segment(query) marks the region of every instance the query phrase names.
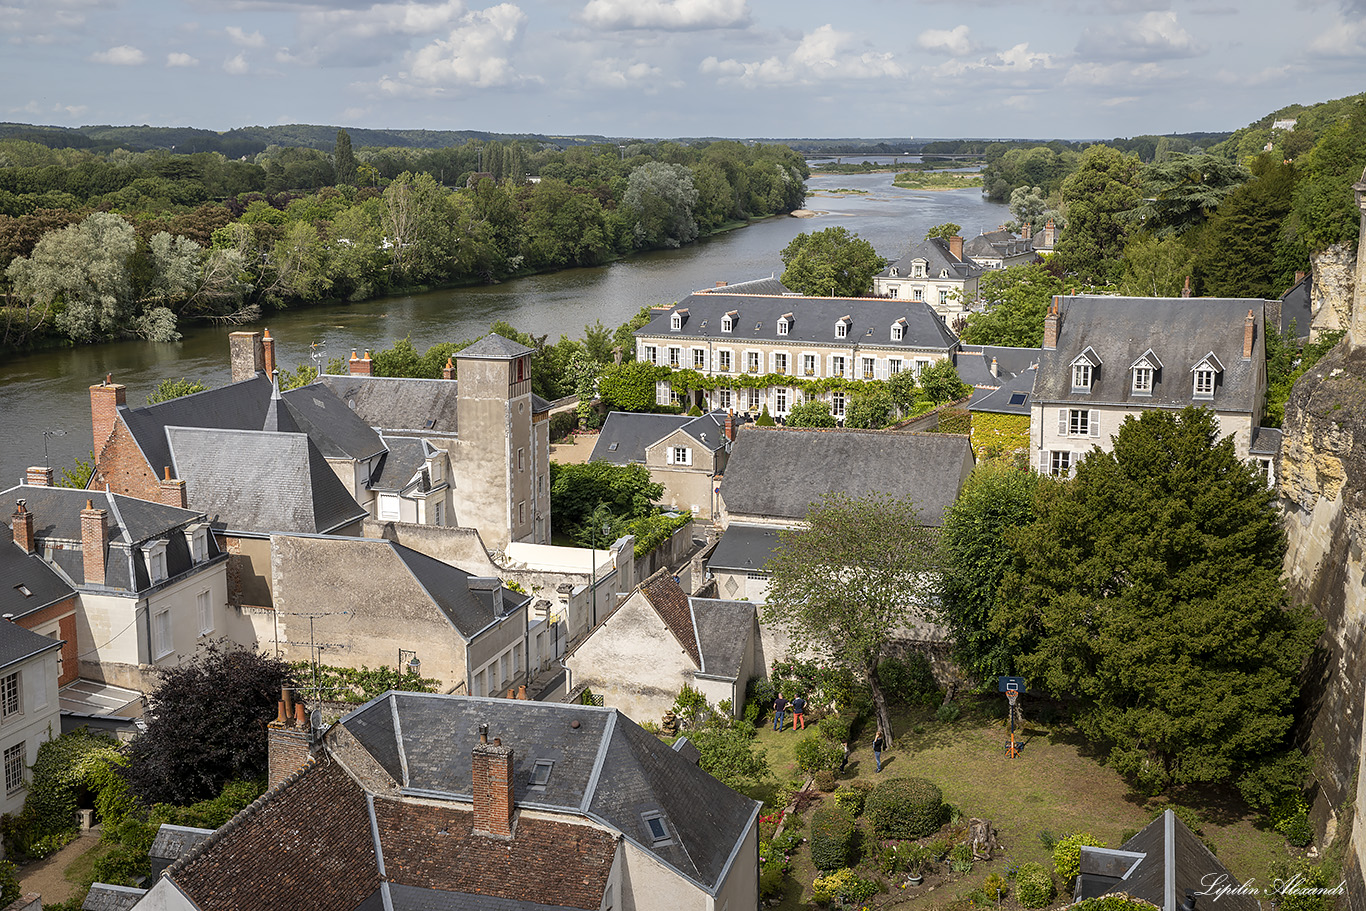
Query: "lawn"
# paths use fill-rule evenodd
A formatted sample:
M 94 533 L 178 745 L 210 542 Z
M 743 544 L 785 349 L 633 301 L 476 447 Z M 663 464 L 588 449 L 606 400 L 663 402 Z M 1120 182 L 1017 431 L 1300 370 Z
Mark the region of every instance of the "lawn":
M 939 722 L 929 710 L 911 709 L 895 713 L 895 747 L 883 754 L 883 773 L 876 774 L 868 736 L 860 734 L 846 776 L 873 779 L 894 776 L 920 776 L 940 786 L 946 802 L 958 808 L 964 817 L 988 818 L 998 831 L 1001 848 L 992 862 L 975 864 L 971 873 L 960 874 L 931 891 L 928 886 L 873 898 L 868 907 L 937 908 L 977 887 L 991 872 L 1004 876 L 1008 865 L 1037 860 L 1052 870 L 1051 856 L 1044 839 L 1082 830 L 1114 846 L 1120 845 L 1122 836 L 1144 827 L 1161 806 L 1132 793 L 1120 776 L 1102 764 L 1076 732 L 1065 725 L 1026 724 L 1020 735 L 1025 745 L 1018 758 L 1008 759 L 1003 748 L 1008 736 L 993 698 L 962 700 L 964 714 L 954 722 Z M 1180 802 L 1194 807 L 1205 821 L 1202 833 L 1236 878 L 1269 882 L 1271 864 L 1288 856 L 1283 837 L 1261 826 L 1236 796 L 1217 794 L 1210 796 L 1181 795 Z M 802 777 L 796 765 L 794 749 L 803 732 L 774 732 L 769 723 L 760 728 L 757 739 L 779 781 Z M 816 874 L 804 847 L 794 859 L 789 888 L 781 909 L 809 908 L 811 881 Z M 759 798 L 772 797 L 772 787 L 753 793 Z

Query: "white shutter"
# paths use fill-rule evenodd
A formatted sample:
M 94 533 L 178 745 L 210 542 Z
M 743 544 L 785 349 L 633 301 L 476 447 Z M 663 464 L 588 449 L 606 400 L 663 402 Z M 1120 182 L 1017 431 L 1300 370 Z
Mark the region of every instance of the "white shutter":
M 1066 436 L 1068 431 L 1068 410 L 1065 408 L 1059 410 L 1058 431 L 1059 435 Z
M 689 466 L 692 464 L 691 455 L 691 448 L 684 449 L 684 464 Z
M 1091 437 L 1099 437 L 1099 428 L 1098 423 L 1099 413 L 1096 409 L 1089 412 L 1089 432 Z
M 675 450 L 672 446 L 668 446 L 666 454 L 666 464 L 674 464 L 674 454 Z

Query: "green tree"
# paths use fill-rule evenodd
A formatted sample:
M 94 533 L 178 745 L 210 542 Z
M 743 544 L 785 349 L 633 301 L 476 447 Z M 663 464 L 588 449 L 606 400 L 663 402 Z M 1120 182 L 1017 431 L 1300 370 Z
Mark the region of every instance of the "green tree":
M 972 393 L 972 387 L 962 382 L 952 362 L 946 358 L 932 364 L 921 371 L 918 379 L 925 396 L 937 405 L 964 398 Z
M 836 492 L 812 504 L 800 528 L 781 533 L 780 546 L 766 566 L 771 575 L 768 599 L 762 609 L 766 621 L 784 627 L 797 640 L 830 655 L 835 662 L 863 678 L 871 687 L 877 719 L 890 741 L 893 731 L 886 696 L 875 672 L 896 632 L 924 614 L 931 598 L 928 581 L 936 567 L 935 530 L 925 527 L 913 502 L 878 493 L 857 499 Z
M 77 489 L 85 489 L 93 472 L 95 460 L 94 452 L 90 451 L 88 460 L 76 456 L 72 467 L 62 467 L 60 480 L 56 481 L 56 486 Z
M 1035 520 L 1034 499 L 1042 479 L 1032 470 L 1009 467 L 999 462 L 990 461 L 977 464 L 945 518 L 941 538 L 943 568 L 938 618 L 951 632 L 956 663 L 971 675 L 985 681 L 1014 672 L 1012 657 L 1005 639 L 991 628 L 996 606 L 998 587 L 1014 555 L 1005 535 L 1009 530 L 1027 525 Z
M 1131 215 L 1149 232 L 1160 236 L 1182 233 L 1202 223 L 1230 193 L 1252 176 L 1240 163 L 1207 153 L 1196 155 L 1177 155 L 1144 167 L 1139 176 L 1145 198 Z
M 764 405 L 759 416 L 755 421 L 755 425 L 761 427 L 775 427 L 776 423 L 769 411 L 767 405 Z
M 339 185 L 355 185 L 357 176 L 357 162 L 353 152 L 349 135 L 344 129 L 337 132 L 334 155 L 335 183 Z
M 780 253 L 785 269 L 781 277 L 782 283 L 790 289 L 809 296 L 860 297 L 871 289 L 872 277 L 887 265 L 887 261 L 878 255 L 870 243 L 842 227 L 831 227 L 818 232 L 798 234 Z
M 563 464 L 551 462 L 551 486 L 552 520 L 556 530 L 574 537 L 586 547 L 594 536 L 600 544 L 605 536 L 598 530 L 604 522 L 613 528 L 608 534 L 614 538 L 622 526 L 631 521 L 647 517 L 655 512 L 653 504 L 663 493 L 662 485 L 651 481 L 649 472 L 642 464 L 616 465 L 604 462 L 592 462 L 584 464 Z
M 1300 670 L 1323 626 L 1306 608 L 1289 606 L 1280 574 L 1285 545 L 1274 496 L 1254 469 L 1237 457 L 1231 436 L 1220 439 L 1214 413 L 1189 407 L 1182 412 L 1148 411 L 1123 423 L 1110 453 L 1096 448 L 1079 464 L 1073 481 L 1045 488 L 1036 522 L 1007 534 L 1016 559 L 1000 584 L 992 627 L 1015 655 L 1016 670 L 1045 692 L 1077 697 L 1076 723 L 1089 738 L 1108 749 L 1111 765 L 1143 789 L 1155 792 L 1176 785 L 1232 781 L 1288 749 Z
M 936 225 L 930 228 L 923 239 L 927 241 L 935 238 L 947 240 L 952 237 L 961 235 L 962 227 L 958 224 L 949 222 Z
M 1054 296 L 1063 292 L 1062 282 L 1040 262 L 986 272 L 979 284 L 979 294 L 987 303 L 987 310 L 979 313 L 969 313 L 962 337 L 964 341 L 977 345 L 994 345 L 1018 347 L 1039 347 L 1042 343 L 1043 321 Z
M 598 393 L 603 403 L 611 410 L 642 412 L 653 412 L 659 410 L 656 401 L 656 383 L 668 372 L 648 362 L 632 360 L 604 367 L 598 381 Z
M 816 399 L 811 399 L 792 407 L 786 420 L 786 426 L 797 428 L 809 427 L 826 428 L 832 428 L 837 426 L 837 422 L 831 413 L 829 403 Z
M 914 407 L 921 394 L 916 375 L 912 370 L 903 370 L 890 376 L 886 382 L 887 389 L 900 413 L 904 415 Z
M 1201 293 L 1209 296 L 1275 298 L 1290 285 L 1297 263 L 1275 256 L 1282 243 L 1283 226 L 1290 212 L 1295 188 L 1295 168 L 1265 154 L 1253 162 L 1253 179 L 1234 190 L 1210 218 L 1201 234 L 1196 264 L 1196 275 Z
M 847 406 L 845 421 L 846 427 L 864 429 L 881 429 L 891 423 L 896 408 L 891 393 L 883 383 L 867 384 L 855 392 Z
M 186 378 L 174 379 L 168 378 L 161 381 L 153 392 L 148 395 L 146 404 L 151 405 L 204 391 L 208 388 L 205 384 L 198 380 L 190 380 Z
M 1050 218 L 1054 218 L 1056 223 L 1056 215 L 1049 208 L 1040 187 L 1021 186 L 1014 189 L 1011 193 L 1008 206 L 1014 220 L 1006 226 L 1014 231 L 1022 231 L 1025 226 L 1030 226 L 1032 234 L 1041 234 Z
M 1067 226 L 1057 243 L 1050 265 L 1068 275 L 1089 283 L 1106 284 L 1119 280 L 1122 268 L 1121 256 L 1131 223 L 1126 214 L 1135 208 L 1140 200 L 1138 175 L 1141 166 L 1137 158 L 1103 145 L 1094 145 L 1087 148 L 1078 167 L 1062 184 L 1060 195 Z
M 693 210 L 699 198 L 690 173 L 683 165 L 648 162 L 637 167 L 631 172 L 621 206 L 627 211 L 635 246 L 639 248 L 674 248 L 697 239 L 698 228 Z
M 1193 274 L 1196 257 L 1194 252 L 1180 239 L 1173 237 L 1158 237 L 1146 235 L 1131 240 L 1125 248 L 1122 278 L 1119 285 L 1120 295 L 1131 296 L 1179 297 L 1183 289 L 1185 279 Z
M 1343 116 L 1325 130 L 1313 148 L 1295 162 L 1302 175 L 1294 194 L 1293 207 L 1288 226 L 1308 250 L 1317 251 L 1336 243 L 1357 244 L 1360 216 L 1351 188 L 1361 178 L 1366 167 L 1366 95 L 1351 99 Z

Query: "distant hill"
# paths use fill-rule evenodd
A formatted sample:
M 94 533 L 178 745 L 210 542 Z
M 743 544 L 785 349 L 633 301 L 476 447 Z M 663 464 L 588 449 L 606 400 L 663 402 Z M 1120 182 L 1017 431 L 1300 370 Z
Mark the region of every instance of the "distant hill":
M 1357 107 L 1366 103 L 1366 93 L 1308 105 L 1292 104 L 1272 112 L 1244 128 L 1236 131 L 1225 141 L 1211 150 L 1231 158 L 1244 158 L 1258 154 L 1265 149 L 1268 143 L 1291 159 L 1310 149 L 1326 129 L 1349 118 Z M 1291 122 L 1294 126 L 1273 128 L 1274 124 Z

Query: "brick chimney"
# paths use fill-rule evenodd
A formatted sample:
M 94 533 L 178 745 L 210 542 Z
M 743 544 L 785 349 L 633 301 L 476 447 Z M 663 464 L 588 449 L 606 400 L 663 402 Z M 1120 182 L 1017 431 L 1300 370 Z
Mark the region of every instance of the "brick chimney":
M 229 334 L 231 376 L 233 383 L 251 379 L 260 371 L 264 370 L 265 357 L 262 336 L 260 332 L 238 331 Z
M 728 410 L 725 419 L 724 432 L 727 439 L 733 441 L 735 437 L 734 414 L 734 410 Z
M 1245 327 L 1243 345 L 1243 359 L 1250 359 L 1252 356 L 1254 344 L 1256 322 L 1253 311 L 1250 309 L 1245 320 Z
M 1056 349 L 1060 324 L 1060 296 L 1054 296 L 1052 305 L 1044 320 L 1043 349 Z
M 304 702 L 295 703 L 293 690 L 282 686 L 281 698 L 278 704 L 277 718 L 267 725 L 268 739 L 268 788 L 272 789 L 307 764 L 312 754 L 312 733 Z
M 1032 225 L 1027 221 L 1023 223 L 1022 232 L 1022 239 L 1027 240 L 1031 239 L 1032 235 Z
M 51 467 L 36 466 L 27 467 L 26 476 L 26 484 L 30 486 L 41 487 L 52 487 L 54 482 L 54 473 Z
M 1049 250 L 1055 245 L 1056 237 L 1056 226 L 1054 221 L 1051 217 L 1045 226 L 1044 235 L 1044 247 Z
M 93 500 L 87 500 L 87 506 L 81 513 L 82 543 L 84 566 L 84 580 L 86 584 L 104 585 L 106 572 L 106 555 L 109 538 L 106 510 L 93 508 Z
M 349 373 L 352 375 L 361 375 L 368 376 L 372 374 L 372 361 L 369 350 L 367 348 L 364 358 L 358 358 L 354 349 L 349 362 Z
M 1189 298 L 1192 296 L 1191 275 L 1186 275 L 1181 296 L 1184 298 Z
M 728 286 L 728 281 L 718 281 L 714 284 L 716 288 L 723 288 Z
M 487 740 L 487 724 L 480 724 L 480 742 L 472 750 L 473 829 L 477 833 L 510 840 L 513 833 L 513 749 L 501 745 L 501 740 L 497 739 L 490 745 Z
M 30 554 L 35 552 L 34 526 L 34 515 L 26 509 L 26 500 L 18 498 L 16 510 L 12 517 L 11 524 L 14 542 L 20 546 L 25 552 Z
M 948 242 L 949 252 L 960 262 L 963 258 L 963 248 L 964 240 L 960 235 L 955 235 L 948 238 Z
M 450 356 L 442 370 L 442 378 L 445 380 L 451 380 L 455 379 L 456 373 L 456 369 Z
M 112 382 L 112 374 L 108 374 L 103 382 L 90 387 L 93 452 L 98 457 L 113 430 L 117 417 L 119 407 L 126 405 L 126 386 Z
M 265 329 L 262 336 L 263 364 L 263 368 L 267 376 L 273 376 L 276 368 L 276 362 L 274 346 L 274 340 L 271 336 L 268 329 Z
M 166 505 L 183 509 L 188 508 L 186 482 L 182 479 L 172 479 L 170 466 L 164 466 L 164 478 L 158 482 L 160 502 Z
M 1306 278 L 1306 273 L 1302 271 L 1297 271 L 1295 274 L 1295 279 L 1294 284 L 1297 285 L 1301 283 Z

